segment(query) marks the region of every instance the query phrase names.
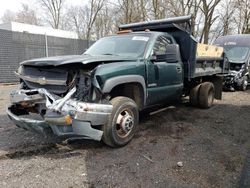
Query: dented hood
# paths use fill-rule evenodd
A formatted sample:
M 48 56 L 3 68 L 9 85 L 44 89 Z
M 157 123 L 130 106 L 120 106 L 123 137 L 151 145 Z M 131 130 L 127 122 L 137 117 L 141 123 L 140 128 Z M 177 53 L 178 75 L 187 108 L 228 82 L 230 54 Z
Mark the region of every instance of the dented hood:
M 112 62 L 129 61 L 136 60 L 136 58 L 126 57 L 122 56 L 104 55 L 97 56 L 83 55 L 72 55 L 68 56 L 58 56 L 42 58 L 34 59 L 25 61 L 20 64 L 23 65 L 42 66 L 57 66 L 76 63 L 88 64 L 98 62 Z

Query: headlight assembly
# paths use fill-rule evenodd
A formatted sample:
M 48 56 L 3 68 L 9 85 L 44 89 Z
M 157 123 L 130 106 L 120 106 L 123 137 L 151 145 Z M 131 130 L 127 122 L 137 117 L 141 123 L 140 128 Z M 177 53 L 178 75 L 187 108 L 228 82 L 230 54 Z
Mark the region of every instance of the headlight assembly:
M 22 65 L 18 67 L 20 68 L 17 69 L 17 73 L 22 75 L 23 73 L 23 66 Z

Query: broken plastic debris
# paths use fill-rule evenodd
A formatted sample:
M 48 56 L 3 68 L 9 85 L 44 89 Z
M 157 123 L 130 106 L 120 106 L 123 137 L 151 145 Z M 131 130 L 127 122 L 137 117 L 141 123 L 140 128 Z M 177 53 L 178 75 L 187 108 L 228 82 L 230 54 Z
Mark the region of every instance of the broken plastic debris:
M 179 167 L 183 167 L 183 162 L 179 161 L 178 163 L 177 161 L 177 166 Z

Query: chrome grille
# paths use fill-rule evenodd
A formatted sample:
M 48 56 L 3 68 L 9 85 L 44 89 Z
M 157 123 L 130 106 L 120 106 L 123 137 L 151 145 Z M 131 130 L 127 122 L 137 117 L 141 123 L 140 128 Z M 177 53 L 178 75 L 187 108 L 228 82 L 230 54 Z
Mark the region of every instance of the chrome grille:
M 39 88 L 43 88 L 47 89 L 47 90 L 57 94 L 61 94 L 66 93 L 68 89 L 67 85 L 68 73 L 66 70 L 60 69 L 54 67 L 48 68 L 38 67 L 24 66 L 21 75 L 20 73 L 16 73 L 18 77 L 20 77 L 28 87 L 28 88 L 32 89 Z

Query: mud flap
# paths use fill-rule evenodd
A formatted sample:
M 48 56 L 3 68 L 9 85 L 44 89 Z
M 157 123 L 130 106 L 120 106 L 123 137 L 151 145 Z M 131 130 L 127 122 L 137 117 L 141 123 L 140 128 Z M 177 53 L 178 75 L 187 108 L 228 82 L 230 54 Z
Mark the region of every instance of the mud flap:
M 223 81 L 223 76 L 216 76 L 210 81 L 214 84 L 215 92 L 215 99 L 220 100 L 222 99 Z

